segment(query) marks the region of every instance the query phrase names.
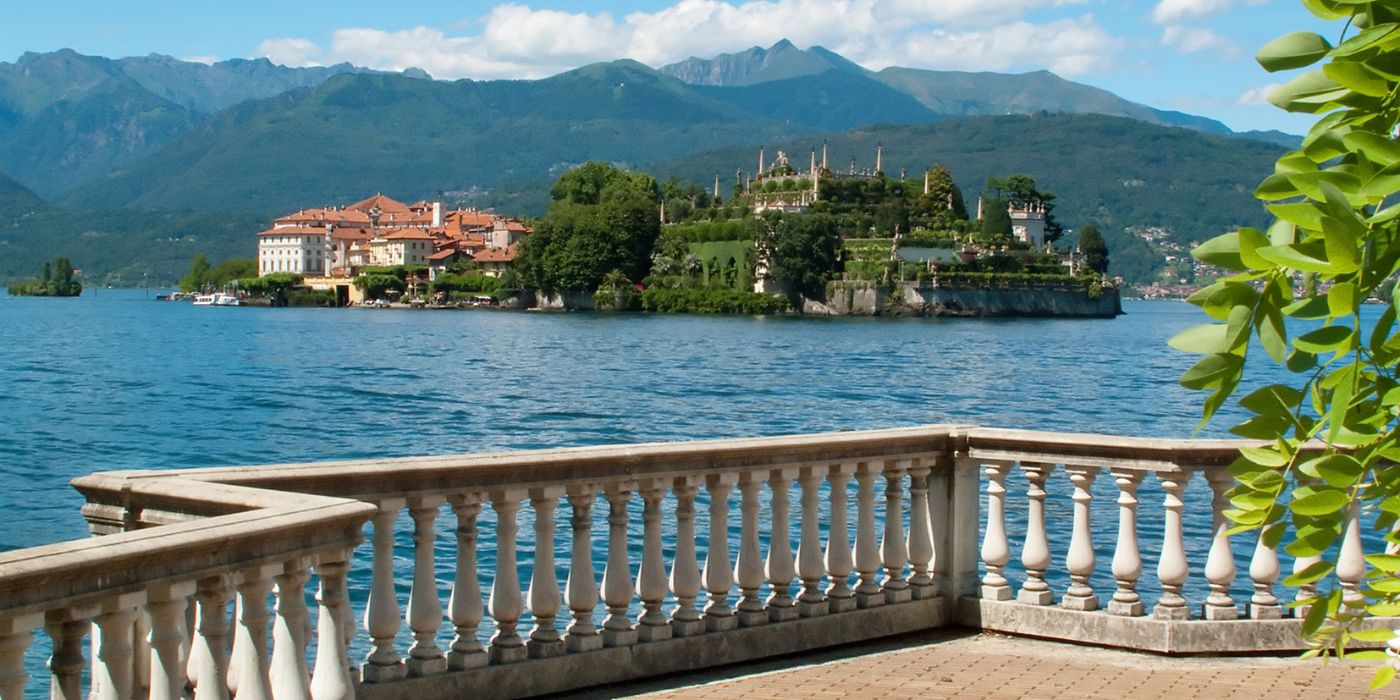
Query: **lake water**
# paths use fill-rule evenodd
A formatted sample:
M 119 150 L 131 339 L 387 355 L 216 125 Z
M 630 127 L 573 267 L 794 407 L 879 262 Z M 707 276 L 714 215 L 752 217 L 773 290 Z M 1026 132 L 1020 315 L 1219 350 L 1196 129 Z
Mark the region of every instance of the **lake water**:
M 1169 336 L 1204 319 L 1197 309 L 1181 302 L 1125 302 L 1126 315 L 1112 320 L 824 319 L 339 309 L 197 308 L 185 303 L 154 302 L 154 290 L 96 290 L 76 299 L 0 298 L 0 551 L 87 536 L 80 499 L 67 480 L 97 470 L 215 466 L 832 431 L 949 422 L 995 427 L 1189 437 L 1198 422 L 1200 395 L 1179 388 L 1176 379 L 1193 359 L 1166 347 Z M 1154 567 L 1160 543 L 1161 490 L 1149 479 L 1142 488 L 1143 594 L 1155 601 Z M 1058 565 L 1070 530 L 1069 483 L 1061 470 L 1050 479 L 1049 530 Z M 1016 553 L 1024 530 L 1024 478 L 1009 478 L 1008 527 Z M 1116 491 L 1110 478 L 1096 482 L 1095 518 L 1100 533 L 1111 533 Z M 1199 570 L 1209 541 L 1209 518 L 1187 518 L 1188 553 Z M 397 529 L 400 599 L 406 599 L 412 528 L 405 516 Z M 451 575 L 450 518 L 440 519 L 439 583 L 445 601 Z M 1111 592 L 1112 535 L 1098 537 L 1097 591 Z M 367 556 L 360 556 L 351 579 L 352 600 L 362 606 L 368 582 Z M 482 571 L 495 567 L 490 509 L 483 516 Z M 1203 435 L 1222 436 L 1239 409 L 1228 409 Z M 1209 492 L 1198 477 L 1187 492 L 1201 514 Z M 522 577 L 527 577 L 534 543 L 521 545 Z M 1202 598 L 1205 584 L 1196 570 L 1187 592 Z M 41 642 L 30 650 L 36 676 L 43 654 Z M 1242 572 L 1247 570 L 1249 546 L 1236 546 Z M 595 520 L 595 542 L 606 542 L 605 521 Z M 560 549 L 560 580 L 567 576 L 567 550 Z M 1049 579 L 1061 592 L 1066 581 L 1055 573 Z M 1247 576 L 1239 576 L 1236 592 L 1248 591 Z M 530 532 L 528 506 L 520 530 Z M 703 495 L 699 532 L 706 528 Z M 561 508 L 559 532 L 569 531 Z

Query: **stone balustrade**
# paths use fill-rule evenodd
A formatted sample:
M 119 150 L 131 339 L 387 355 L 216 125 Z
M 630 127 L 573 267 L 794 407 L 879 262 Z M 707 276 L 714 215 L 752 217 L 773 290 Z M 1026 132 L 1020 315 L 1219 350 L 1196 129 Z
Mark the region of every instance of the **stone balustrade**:
M 1231 592 L 1238 572 L 1221 510 L 1237 442 L 1160 440 L 925 425 L 917 428 L 799 436 L 238 468 L 99 473 L 76 480 L 95 539 L 0 554 L 0 699 L 11 700 L 42 687 L 24 660 L 41 627 L 49 634 L 50 697 L 78 700 L 85 668 L 91 698 L 337 698 L 471 695 L 509 697 L 562 691 L 957 624 L 1164 652 L 1280 650 L 1297 646 L 1297 620 L 1285 619 L 1273 588 L 1281 569 L 1276 552 L 1257 546 L 1248 570 L 1254 590 L 1243 613 Z M 1195 615 L 1183 592 L 1191 570 L 1181 522 L 1213 516 L 1217 534 L 1203 564 L 1210 592 Z M 1162 593 L 1152 602 L 1139 591 L 1145 564 L 1138 537 L 1139 515 L 1164 523 L 1155 572 Z M 1072 501 L 1072 536 L 1061 552 L 1051 545 L 1046 502 Z M 1093 521 L 1094 483 L 1103 476 L 1117 489 L 1117 529 Z M 1007 513 L 1023 497 L 1025 524 L 1018 568 L 1013 565 Z M 1139 513 L 1138 487 L 1156 478 L 1165 496 L 1162 508 Z M 1102 586 L 1094 543 L 1113 542 L 1112 590 Z M 1205 474 L 1214 502 L 1188 503 L 1183 489 L 1195 473 Z M 1058 468 L 1069 476 L 1070 493 L 1054 493 L 1047 483 Z M 315 574 L 317 622 L 313 630 L 304 589 Z M 362 599 L 349 600 L 346 576 L 369 582 Z M 395 549 L 411 550 L 412 566 L 395 567 Z

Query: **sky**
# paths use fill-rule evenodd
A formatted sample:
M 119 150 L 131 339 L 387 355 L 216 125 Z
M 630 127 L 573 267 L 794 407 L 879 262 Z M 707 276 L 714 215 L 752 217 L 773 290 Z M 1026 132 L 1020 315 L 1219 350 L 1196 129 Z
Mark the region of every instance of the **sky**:
M 1023 72 L 1045 69 L 1156 108 L 1178 110 L 1218 119 L 1236 130 L 1271 129 L 1304 134 L 1314 118 L 1288 114 L 1264 102 L 1268 89 L 1290 77 L 1265 73 L 1251 58 L 1271 38 L 1299 29 L 1315 30 L 1334 40 L 1342 28 L 1314 20 L 1297 0 L 648 0 L 504 3 L 451 0 L 416 0 L 402 4 L 380 0 L 241 0 L 234 2 L 71 0 L 0 0 L 6 20 L 0 27 L 0 61 L 12 61 L 25 51 L 47 52 L 63 48 L 111 58 L 156 53 L 205 62 L 263 56 L 289 67 L 347 62 L 386 71 L 418 67 L 441 79 L 539 78 L 593 62 L 630 58 L 655 67 L 694 56 L 705 58 L 788 39 L 803 48 L 819 44 L 873 70 L 891 66 L 951 70 Z

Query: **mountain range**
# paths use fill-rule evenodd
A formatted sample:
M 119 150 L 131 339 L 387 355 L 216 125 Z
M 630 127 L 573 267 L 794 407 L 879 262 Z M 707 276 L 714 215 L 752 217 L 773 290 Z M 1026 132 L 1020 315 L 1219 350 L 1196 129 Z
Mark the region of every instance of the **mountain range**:
M 652 68 L 627 60 L 591 65 L 540 80 L 438 81 L 417 70 L 386 74 L 343 64 L 322 68 L 288 68 L 260 59 L 201 64 L 161 56 L 109 59 L 72 53 L 25 54 L 13 64 L 0 63 L 0 169 L 29 193 L 14 202 L 48 200 L 48 214 L 24 219 L 6 200 L 8 177 L 0 180 L 0 231 L 0 244 L 36 250 L 0 263 L 0 277 L 27 273 L 18 260 L 51 257 L 72 242 L 70 227 L 54 227 L 60 212 L 117 212 L 130 222 L 150 217 L 153 241 L 202 241 L 217 252 L 251 249 L 251 230 L 226 243 L 168 228 L 203 220 L 172 212 L 218 213 L 226 220 L 257 219 L 307 206 L 356 200 L 375 190 L 408 199 L 466 192 L 542 191 L 563 170 L 591 159 L 673 172 L 707 183 L 714 174 L 745 167 L 760 143 L 801 150 L 823 139 L 842 144 L 883 139 L 894 165 L 918 171 L 936 161 L 948 162 L 970 195 L 987 177 L 1025 171 L 1061 191 L 1067 212 L 1125 225 L 1159 223 L 1173 215 L 1100 190 L 1114 187 L 1083 154 L 1099 153 L 1128 181 L 1174 181 L 1184 192 L 1212 186 L 1246 194 L 1285 144 L 1296 145 L 1298 136 L 1236 133 L 1209 119 L 1149 108 L 1044 71 L 1015 75 L 888 68 L 873 72 L 818 46 L 804 51 L 783 40 L 771 47 Z M 1188 165 L 1150 146 L 1214 153 L 1220 167 Z M 1201 195 L 1197 199 L 1216 213 L 1198 220 L 1227 220 L 1226 207 L 1253 205 Z M 1034 141 L 1021 115 L 1039 115 L 1036 127 L 1056 135 Z M 539 214 L 542 197 L 535 198 L 515 213 Z M 113 241 L 119 231 L 87 238 Z M 961 143 L 938 135 L 963 133 Z M 141 267 L 147 277 L 165 270 Z

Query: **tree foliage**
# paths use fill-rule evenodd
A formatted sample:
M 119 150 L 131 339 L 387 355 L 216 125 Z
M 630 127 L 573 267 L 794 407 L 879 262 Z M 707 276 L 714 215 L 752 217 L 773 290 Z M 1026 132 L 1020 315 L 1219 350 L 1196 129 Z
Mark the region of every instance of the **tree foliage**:
M 1078 249 L 1083 258 L 1084 266 L 1102 275 L 1106 275 L 1109 267 L 1109 250 L 1102 236 L 1093 224 L 1086 224 L 1079 233 Z
M 45 262 L 40 279 L 32 279 L 9 286 L 8 293 L 12 296 L 47 296 L 72 297 L 81 295 L 82 285 L 75 278 L 76 271 L 67 257 L 58 257 L 52 264 Z
M 750 230 L 755 242 L 758 259 L 765 264 L 767 276 L 795 292 L 811 298 L 823 298 L 826 283 L 838 273 L 840 265 L 838 254 L 842 244 L 834 219 L 828 215 L 814 214 L 786 215 L 776 211 L 768 211 L 750 221 Z
M 591 162 L 562 175 L 551 191 L 553 201 L 547 214 L 537 225 L 533 234 L 522 240 L 516 265 L 524 285 L 550 292 L 593 292 L 608 272 L 617 270 L 630 279 L 642 279 L 648 272 L 652 250 L 660 230 L 657 202 L 658 193 L 655 181 L 648 175 L 626 171 L 606 163 Z
M 1321 115 L 1298 150 L 1283 155 L 1254 193 L 1276 218 L 1266 231 L 1245 227 L 1210 240 L 1192 252 L 1197 259 L 1236 272 L 1191 297 L 1215 322 L 1188 329 L 1172 339 L 1172 346 L 1204 356 L 1180 378 L 1184 387 L 1211 392 L 1203 404 L 1206 421 L 1234 394 L 1247 368 L 1266 360 L 1285 365 L 1297 379 L 1256 389 L 1238 401 L 1252 416 L 1231 431 L 1267 443 L 1243 450 L 1231 469 L 1238 483 L 1229 494 L 1236 531 L 1257 530 L 1267 544 L 1278 545 L 1292 526 L 1286 552 L 1310 564 L 1286 580 L 1311 607 L 1302 627 L 1315 655 L 1364 656 L 1387 661 L 1376 674 L 1372 687 L 1391 681 L 1398 661 L 1382 652 L 1345 652 L 1350 641 L 1392 641 L 1393 630 L 1359 630 L 1356 624 L 1365 615 L 1388 617 L 1400 614 L 1400 557 L 1383 550 L 1366 553 L 1360 530 L 1373 527 L 1389 549 L 1400 542 L 1395 530 L 1400 507 L 1400 381 L 1400 335 L 1396 331 L 1398 297 L 1387 296 L 1378 315 L 1362 314 L 1362 306 L 1400 267 L 1400 145 L 1394 136 L 1400 120 L 1400 8 L 1388 3 L 1305 0 L 1305 7 L 1324 20 L 1343 20 L 1356 33 L 1335 46 L 1314 32 L 1293 32 L 1265 45 L 1255 58 L 1269 72 L 1324 64 L 1274 89 L 1268 100 L 1287 111 Z
M 999 196 L 993 196 L 982 200 L 982 225 L 981 232 L 983 239 L 990 241 L 1002 239 L 1009 239 L 1012 229 L 1012 225 L 1008 209 L 1008 201 Z
M 211 269 L 207 256 L 203 253 L 198 253 L 191 262 L 188 273 L 180 281 L 180 291 L 189 293 L 201 290 L 206 283 L 205 279 Z

